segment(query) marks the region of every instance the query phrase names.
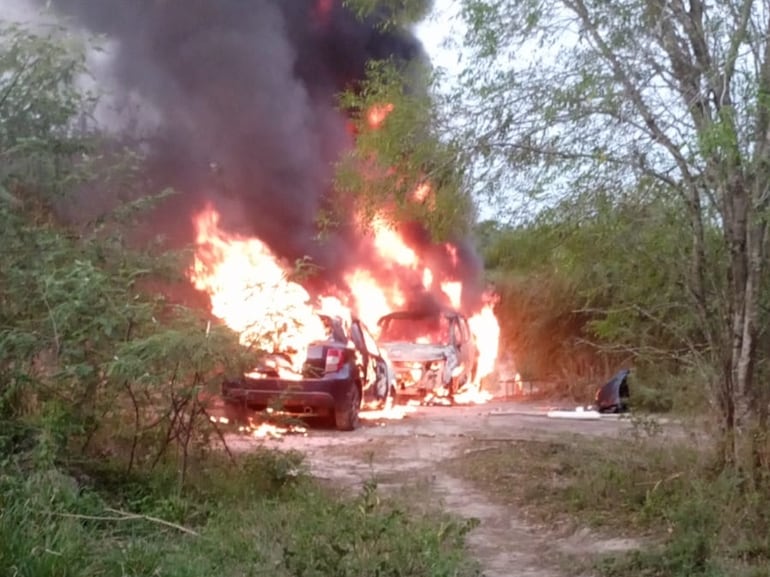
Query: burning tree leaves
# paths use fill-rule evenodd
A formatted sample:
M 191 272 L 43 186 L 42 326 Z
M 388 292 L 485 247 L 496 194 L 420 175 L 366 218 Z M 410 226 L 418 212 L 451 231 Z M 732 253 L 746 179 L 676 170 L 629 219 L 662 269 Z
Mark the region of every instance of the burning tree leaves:
M 224 231 L 260 240 L 281 263 L 309 257 L 317 274 L 301 283 L 312 296 L 337 292 L 351 302 L 356 296 L 348 280 L 360 272 L 404 296 L 399 302 L 424 296 L 423 271 L 397 270 L 382 261 L 368 233 L 373 217 L 393 223 L 407 223 L 408 231 L 398 230 L 423 260 L 430 260 L 448 240 L 458 245 L 460 266 L 432 266 L 434 276 L 448 276 L 466 286 L 465 295 L 473 297 L 482 270 L 466 238 L 474 207 L 465 191 L 458 157 L 437 141 L 431 127 L 436 118 L 417 63 L 425 59 L 420 43 L 405 26 L 382 27 L 384 12 L 360 19 L 340 1 L 322 0 L 240 2 L 233 0 L 191 5 L 175 2 L 133 4 L 109 0 L 57 0 L 50 3 L 57 12 L 108 38 L 110 48 L 106 56 L 106 81 L 139 98 L 158 117 L 143 145 L 148 157 L 145 167 L 158 188 L 173 187 L 182 193 L 168 201 L 145 226 L 180 243 L 189 242 L 195 216 L 209 202 L 221 216 Z M 379 136 L 362 124 L 365 110 L 378 113 Z M 341 177 L 335 180 L 335 166 L 355 145 L 356 151 L 341 169 Z M 368 105 L 383 96 L 394 97 L 377 111 Z M 349 91 L 340 111 L 339 92 Z M 351 124 L 359 126 L 351 133 L 345 129 Z M 399 74 L 409 69 L 408 82 Z
M 441 119 L 433 99 L 427 92 L 431 72 L 419 64 L 405 66 L 393 61 L 374 61 L 369 63 L 366 79 L 355 88 L 344 93 L 340 101 L 343 109 L 351 111 L 356 147 L 339 163 L 336 183 L 339 194 L 353 198 L 360 211 L 367 216 L 382 215 L 396 223 L 415 221 L 423 224 L 436 240 L 456 240 L 466 236 L 474 219 L 475 211 L 463 174 L 464 158 L 438 138 Z

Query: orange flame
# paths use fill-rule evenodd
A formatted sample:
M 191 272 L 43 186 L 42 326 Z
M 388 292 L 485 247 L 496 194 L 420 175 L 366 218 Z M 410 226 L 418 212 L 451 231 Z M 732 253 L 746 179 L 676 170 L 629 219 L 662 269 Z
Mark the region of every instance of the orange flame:
M 418 258 L 414 250 L 408 246 L 400 235 L 381 218 L 376 218 L 372 223 L 372 227 L 374 231 L 374 244 L 378 251 L 380 257 L 386 261 L 392 262 L 407 267 L 412 267 L 416 266 L 418 262 Z
M 423 286 L 426 290 L 430 290 L 432 286 L 433 282 L 433 274 L 430 269 L 426 267 L 423 271 L 423 275 L 422 280 Z
M 363 412 L 358 416 L 363 420 L 402 420 L 409 414 L 414 413 L 417 409 L 417 407 L 413 405 L 392 405 L 380 410 L 372 410 Z
M 384 103 L 386 104 L 374 105 L 368 110 L 367 117 L 367 121 L 371 129 L 378 129 L 385 121 L 394 108 L 393 103 Z
M 458 259 L 457 248 L 453 245 L 447 243 L 445 246 L 447 253 L 450 257 L 453 267 L 457 267 L 458 263 Z
M 462 288 L 463 290 L 462 283 L 458 281 L 447 281 L 441 283 L 441 291 L 448 297 L 452 307 L 459 310 L 461 306 Z
M 476 378 L 477 382 L 493 373 L 496 367 L 498 353 L 500 333 L 500 328 L 499 323 L 494 313 L 493 305 L 489 303 L 484 306 L 480 312 L 470 318 L 468 322 L 476 340 L 479 353 L 478 365 Z
M 404 305 L 405 299 L 398 289 L 385 287 L 380 284 L 368 270 L 358 269 L 345 276 L 345 280 L 355 298 L 357 315 L 371 330 L 375 329 L 377 321 L 383 316 Z
M 417 188 L 413 191 L 412 195 L 412 199 L 416 202 L 421 203 L 425 202 L 428 197 L 432 194 L 432 188 L 429 182 L 424 182 L 417 186 Z
M 207 207 L 195 218 L 197 250 L 190 276 L 195 287 L 210 296 L 213 315 L 221 319 L 231 328 L 240 334 L 241 343 L 247 346 L 255 346 L 263 350 L 289 354 L 295 367 L 302 362 L 308 343 L 325 337 L 325 327 L 316 314 L 308 292 L 299 284 L 290 280 L 290 268 L 282 264 L 262 242 L 254 238 L 248 239 L 226 233 L 219 228 L 220 215 L 211 207 Z
M 440 280 L 440 289 L 454 308 L 461 309 L 463 284 L 455 280 L 441 280 L 442 272 L 428 267 L 397 231 L 379 217 L 372 223 L 374 247 L 380 257 L 375 269 L 357 268 L 344 275 L 348 290 L 342 299 L 326 295 L 314 302 L 305 288 L 291 279 L 292 267 L 280 261 L 261 240 L 227 233 L 220 228 L 220 215 L 209 205 L 195 219 L 197 250 L 189 276 L 195 287 L 211 296 L 212 313 L 240 334 L 241 343 L 264 351 L 285 354 L 290 360 L 284 363 L 280 358 L 274 359 L 272 369 L 284 378 L 301 378 L 300 369 L 309 343 L 326 338 L 326 329 L 317 315 L 319 311 L 351 322 L 351 306 L 357 315 L 375 334 L 377 321 L 386 314 L 404 308 L 406 300 L 395 279 L 398 270 L 411 269 L 426 290 L 433 290 L 436 280 Z M 480 354 L 474 388 L 458 396 L 458 401 L 483 402 L 488 397 L 479 388 L 480 380 L 494 372 L 497 359 L 500 328 L 493 309 L 493 298 L 488 298 L 484 308 L 468 320 Z M 445 248 L 452 261 L 457 259 L 456 248 L 448 243 Z
M 306 436 L 307 430 L 305 427 L 297 425 L 279 425 L 267 422 L 255 423 L 245 427 L 240 427 L 240 432 L 245 433 L 257 439 L 280 438 L 288 434 L 298 434 Z

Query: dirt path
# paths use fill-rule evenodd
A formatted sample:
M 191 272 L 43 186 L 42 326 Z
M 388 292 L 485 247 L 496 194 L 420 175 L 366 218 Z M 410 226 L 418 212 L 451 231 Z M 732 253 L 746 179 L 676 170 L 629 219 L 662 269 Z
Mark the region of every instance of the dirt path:
M 258 443 L 280 448 L 300 450 L 306 454 L 313 476 L 356 489 L 373 477 L 384 490 L 408 491 L 419 502 L 438 501 L 446 510 L 466 518 L 477 518 L 480 524 L 469 535 L 470 549 L 480 562 L 486 577 L 564 577 L 559 561 L 564 555 L 626 549 L 635 545 L 625 540 L 600 540 L 586 532 L 556 538 L 548 528 L 532 526 L 514 509 L 495 504 L 466 482 L 444 471 L 441 463 L 461 454 L 472 440 L 539 439 L 562 438 L 573 434 L 611 436 L 631 434 L 632 424 L 624 420 L 578 421 L 545 418 L 545 407 L 508 403 L 496 403 L 486 405 L 463 407 L 427 407 L 419 409 L 402 420 L 369 421 L 356 431 L 349 433 L 311 429 L 305 436 L 291 435 L 276 440 L 260 441 L 242 437 L 228 438 L 231 450 L 246 450 Z

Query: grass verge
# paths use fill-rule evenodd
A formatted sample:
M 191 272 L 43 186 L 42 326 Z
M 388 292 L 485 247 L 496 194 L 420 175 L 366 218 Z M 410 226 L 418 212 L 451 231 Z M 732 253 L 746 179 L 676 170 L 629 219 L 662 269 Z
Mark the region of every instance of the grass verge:
M 602 556 L 592 561 L 593 569 L 608 577 L 631 575 L 646 577 L 725 576 L 758 576 L 770 574 L 770 495 L 753 492 L 748 494 L 735 478 L 714 473 L 702 451 L 681 443 L 645 439 L 611 440 L 576 438 L 561 442 L 518 441 L 474 444 L 464 454 L 448 464 L 452 473 L 471 481 L 498 501 L 515 506 L 530 518 L 551 526 L 589 526 L 601 533 L 627 537 L 646 537 L 653 545 L 644 550 Z
M 0 474 L 0 574 L 18 577 L 121 576 L 207 577 L 211 575 L 234 576 L 338 577 L 381 576 L 463 577 L 479 574 L 464 552 L 465 524 L 452 519 L 407 514 L 397 503 L 380 498 L 374 486 L 367 484 L 357 496 L 334 495 L 321 488 L 305 474 L 301 456 L 265 450 L 241 459 L 235 466 L 213 457 L 197 468 L 188 489 L 181 495 L 176 488 L 174 470 L 164 470 L 148 476 L 127 477 L 107 466 L 81 466 L 76 476 L 52 467 L 22 467 L 19 462 L 6 462 Z

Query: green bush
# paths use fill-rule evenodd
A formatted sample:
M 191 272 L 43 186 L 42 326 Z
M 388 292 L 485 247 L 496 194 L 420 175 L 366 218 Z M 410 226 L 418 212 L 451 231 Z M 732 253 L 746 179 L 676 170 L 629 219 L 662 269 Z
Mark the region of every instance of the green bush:
M 265 574 L 292 577 L 328 576 L 459 577 L 478 574 L 464 556 L 464 537 L 470 525 L 447 518 L 413 516 L 393 502 L 383 499 L 370 484 L 358 495 L 332 495 L 308 478 L 299 454 L 262 450 L 233 464 L 218 456 L 199 464 L 185 493 L 178 493 L 173 471 L 159 470 L 150 475 L 127 476 L 107 466 L 78 471 L 74 477 L 55 469 L 27 469 L 18 461 L 6 464 L 0 483 L 0 574 L 27 577 L 75 575 L 160 575 L 176 577 Z

